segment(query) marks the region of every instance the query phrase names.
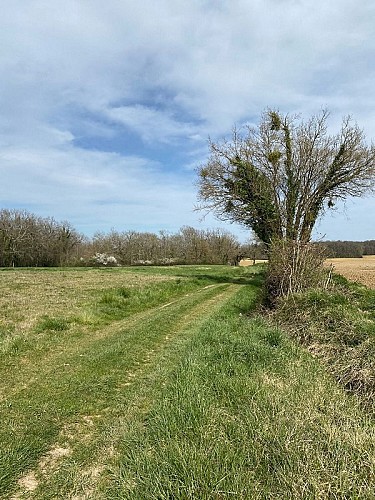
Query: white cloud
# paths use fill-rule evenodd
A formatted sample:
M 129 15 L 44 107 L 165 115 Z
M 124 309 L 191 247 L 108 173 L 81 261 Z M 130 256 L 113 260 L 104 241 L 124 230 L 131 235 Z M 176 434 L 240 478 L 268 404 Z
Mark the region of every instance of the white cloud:
M 194 133 L 195 129 L 193 125 L 176 120 L 170 112 L 162 111 L 138 104 L 133 106 L 123 106 L 115 107 L 105 110 L 105 114 L 109 119 L 120 123 L 134 130 L 146 142 L 158 141 L 167 143 L 174 138 L 179 137 L 189 137 Z
M 2 180 L 0 188 L 0 196 L 4 205 L 19 208 L 38 207 L 37 213 L 45 216 L 52 215 L 59 220 L 69 220 L 75 223 L 79 229 L 87 233 L 117 227 L 121 229 L 133 228 L 172 228 L 176 230 L 180 225 L 198 223 L 198 217 L 192 210 L 195 198 L 193 186 L 188 182 L 184 182 L 177 176 L 163 172 L 159 164 L 136 156 L 127 157 L 112 153 L 79 149 L 68 143 L 62 149 L 52 148 L 40 149 L 7 147 L 3 149 L 0 160 L 0 173 Z M 181 221 L 181 211 L 186 219 Z
M 39 0 L 14 0 L 3 5 L 0 23 L 0 70 L 2 75 L 0 98 L 0 169 L 3 179 L 0 194 L 4 203 L 29 205 L 38 210 L 51 210 L 50 215 L 65 214 L 92 225 L 98 220 L 110 227 L 115 219 L 142 224 L 142 220 L 164 221 L 167 215 L 181 225 L 197 219 L 191 213 L 195 191 L 186 172 L 204 157 L 204 141 L 208 135 L 215 137 L 229 133 L 233 124 L 256 119 L 265 106 L 276 106 L 286 111 L 310 114 L 325 106 L 331 109 L 333 125 L 341 122 L 341 115 L 352 114 L 370 137 L 375 137 L 375 100 L 373 96 L 375 38 L 373 34 L 375 4 L 371 1 L 340 0 L 311 2 L 307 0 L 245 0 L 225 1 L 141 0 L 137 2 L 114 0 L 49 1 Z M 101 138 L 120 152 L 119 140 L 129 131 L 140 141 L 133 151 L 114 154 L 101 149 Z M 186 160 L 176 164 L 173 178 L 162 162 L 168 158 L 168 147 L 171 157 L 184 148 Z M 164 156 L 155 159 L 142 149 L 142 140 L 146 148 L 163 148 Z M 359 202 L 355 205 L 365 218 L 372 202 Z M 340 220 L 336 225 L 349 237 L 348 225 Z M 123 198 L 124 204 L 122 217 L 117 211 Z M 77 144 L 86 140 L 85 149 Z

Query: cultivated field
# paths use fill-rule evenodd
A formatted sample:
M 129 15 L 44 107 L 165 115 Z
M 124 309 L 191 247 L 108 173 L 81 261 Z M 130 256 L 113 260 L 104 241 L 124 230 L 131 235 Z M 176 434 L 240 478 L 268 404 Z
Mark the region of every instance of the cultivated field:
M 375 428 L 373 421 L 356 400 L 345 393 L 317 361 L 254 312 L 262 292 L 262 277 L 257 266 L 246 268 L 224 266 L 176 267 L 165 268 L 32 270 L 0 270 L 0 497 L 5 499 L 136 500 L 310 498 L 372 499 L 374 490 Z
M 345 258 L 327 259 L 325 264 L 334 266 L 334 271 L 348 278 L 349 280 L 359 282 L 366 285 L 367 287 L 375 289 L 375 256 L 365 256 L 362 258 Z
M 253 266 L 251 265 L 258 264 L 264 264 L 268 261 L 266 260 L 260 259 L 256 259 L 254 263 L 254 260 L 252 259 L 245 258 L 247 259 L 241 259 L 238 265 L 242 267 Z

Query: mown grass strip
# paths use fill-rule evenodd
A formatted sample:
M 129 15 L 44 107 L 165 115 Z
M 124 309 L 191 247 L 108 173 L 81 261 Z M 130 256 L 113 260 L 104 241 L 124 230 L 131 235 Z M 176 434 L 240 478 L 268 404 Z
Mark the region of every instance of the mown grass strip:
M 82 343 L 75 351 L 62 352 L 57 365 L 55 357 L 44 359 L 44 364 L 39 367 L 32 382 L 2 401 L 0 408 L 0 416 L 2 423 L 0 431 L 0 495 L 10 491 L 15 485 L 18 478 L 29 469 L 36 466 L 41 457 L 49 451 L 64 427 L 74 424 L 80 418 L 105 412 L 113 406 L 126 406 L 128 394 L 127 388 L 133 377 L 143 365 L 150 363 L 154 352 L 164 347 L 168 334 L 172 335 L 178 326 L 194 320 L 194 310 L 198 305 L 219 295 L 229 285 L 223 284 L 203 290 L 199 293 L 190 295 L 166 308 L 159 308 L 145 315 L 138 325 L 124 321 L 121 328 L 107 329 L 104 335 L 93 342 Z
M 185 271 L 186 276 L 169 277 L 167 281 L 152 282 L 156 278 L 151 274 L 148 283 L 146 277 L 141 277 L 147 284 L 100 290 L 92 294 L 91 299 L 81 311 L 80 316 L 71 316 L 64 303 L 55 318 L 44 314 L 40 317 L 33 330 L 25 336 L 19 335 L 17 327 L 12 337 L 5 337 L 0 344 L 0 401 L 11 387 L 19 388 L 22 384 L 26 383 L 39 374 L 39 367 L 45 364 L 51 356 L 58 358 L 65 355 L 68 351 L 88 342 L 102 335 L 105 324 L 113 328 L 114 323 L 132 317 L 136 314 L 149 311 L 158 306 L 196 292 L 214 284 L 220 284 L 222 278 L 217 278 L 215 274 L 204 276 L 194 275 L 193 269 Z M 60 274 L 56 271 L 51 274 L 44 270 L 44 274 L 51 282 L 53 275 L 61 279 Z M 128 271 L 122 270 L 125 282 Z M 18 301 L 23 304 L 24 292 Z M 15 369 L 20 362 L 22 366 L 22 370 Z M 75 289 L 74 293 L 80 301 L 79 295 Z M 98 279 L 102 276 L 98 272 Z M 129 275 L 133 277 L 134 271 Z
M 69 285 L 74 284 L 74 289 L 63 288 L 64 279 L 61 273 L 44 271 L 41 275 L 45 277 L 52 294 L 52 300 L 37 283 L 35 292 L 29 287 L 13 290 L 11 287 L 5 292 L 13 298 L 7 301 L 4 297 L 0 297 L 4 303 L 4 308 L 0 313 L 0 362 L 3 367 L 7 363 L 13 363 L 13 359 L 24 355 L 42 353 L 49 350 L 52 346 L 58 347 L 60 343 L 66 344 L 67 336 L 61 332 L 74 335 L 80 332 L 90 332 L 102 326 L 157 306 L 175 297 L 179 297 L 215 282 L 207 276 L 191 276 L 183 277 L 141 276 L 123 270 L 115 274 L 117 286 L 105 288 L 92 285 L 93 290 L 87 290 L 87 286 L 78 279 L 82 279 L 82 272 L 78 274 L 76 282 L 69 276 Z M 29 320 L 25 315 L 26 310 L 33 319 Z M 36 281 L 40 275 L 39 271 L 34 273 Z M 103 275 L 98 272 L 97 277 L 99 282 Z M 85 296 L 85 301 L 81 299 L 80 292 Z M 29 328 L 24 326 L 30 322 Z
M 218 283 L 193 290 L 189 289 L 187 293 L 167 296 L 171 302 L 160 304 L 161 300 L 157 302 L 158 306 L 151 308 L 147 303 L 141 307 L 142 311 L 131 315 L 122 320 L 118 320 L 108 323 L 106 320 L 102 326 L 84 333 L 79 330 L 67 332 L 63 336 L 59 330 L 57 341 L 55 334 L 49 336 L 49 342 L 44 349 L 40 349 L 40 345 L 36 345 L 35 350 L 29 352 L 21 358 L 21 364 L 12 358 L 0 366 L 0 375 L 2 375 L 2 383 L 0 383 L 0 401 L 23 390 L 39 378 L 42 372 L 45 378 L 53 377 L 57 367 L 62 366 L 67 367 L 71 365 L 69 359 L 77 356 L 84 357 L 83 351 L 92 349 L 96 342 L 102 343 L 120 332 L 137 330 L 138 326 L 154 318 L 158 310 L 181 301 L 186 301 L 186 297 L 197 294 L 196 301 L 199 294 L 204 294 L 209 287 L 221 287 Z

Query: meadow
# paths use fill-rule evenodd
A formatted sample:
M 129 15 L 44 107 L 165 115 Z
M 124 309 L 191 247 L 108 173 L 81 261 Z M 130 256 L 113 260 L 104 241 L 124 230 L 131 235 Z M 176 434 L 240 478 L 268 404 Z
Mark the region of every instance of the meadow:
M 162 268 L 52 269 L 6 269 L 0 271 L 0 497 L 14 499 L 175 499 L 374 498 L 375 472 L 375 429 L 373 415 L 365 409 L 359 400 L 348 393 L 310 352 L 258 313 L 262 297 L 262 266 L 239 268 L 223 266 L 173 266 Z

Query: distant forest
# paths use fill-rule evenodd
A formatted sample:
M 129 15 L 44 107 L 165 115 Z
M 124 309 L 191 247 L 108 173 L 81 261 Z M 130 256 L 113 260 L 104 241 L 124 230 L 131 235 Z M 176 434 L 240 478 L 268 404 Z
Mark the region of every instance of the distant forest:
M 68 222 L 58 222 L 52 217 L 44 218 L 23 210 L 1 209 L 0 214 L 0 267 L 45 267 L 70 266 L 150 265 L 193 264 L 237 264 L 241 258 L 260 259 L 268 258 L 264 244 L 251 242 L 241 245 L 236 236 L 223 229 L 199 230 L 186 225 L 174 234 L 164 231 L 157 233 L 130 231 L 119 232 L 112 229 L 109 233 L 98 232 L 91 239 L 77 232 Z M 329 241 L 317 243 L 326 247 L 328 257 L 361 257 L 365 255 L 375 255 L 375 239 L 363 242 L 343 241 Z

